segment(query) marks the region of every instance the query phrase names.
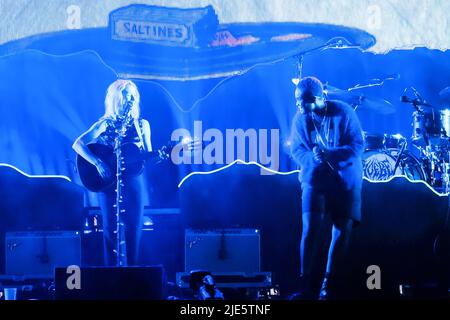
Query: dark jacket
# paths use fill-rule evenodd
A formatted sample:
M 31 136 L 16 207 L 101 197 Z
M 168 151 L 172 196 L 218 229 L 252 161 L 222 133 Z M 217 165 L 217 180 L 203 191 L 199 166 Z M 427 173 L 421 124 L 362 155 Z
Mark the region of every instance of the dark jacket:
M 299 179 L 303 186 L 317 186 L 324 182 L 323 176 L 327 174 L 337 174 L 343 184 L 347 190 L 356 189 L 360 189 L 362 185 L 362 162 L 361 158 L 364 148 L 364 139 L 360 123 L 355 112 L 348 104 L 338 101 L 327 101 L 327 116 L 325 120 L 325 126 L 329 126 L 330 131 L 329 138 L 329 142 L 330 146 L 326 154 L 327 159 L 335 171 L 330 170 L 329 164 L 318 164 L 314 161 L 312 149 L 316 143 L 312 139 L 314 127 L 311 113 L 304 113 L 298 112 L 293 119 L 291 134 L 291 154 L 296 163 L 300 166 L 301 171 L 299 175 Z

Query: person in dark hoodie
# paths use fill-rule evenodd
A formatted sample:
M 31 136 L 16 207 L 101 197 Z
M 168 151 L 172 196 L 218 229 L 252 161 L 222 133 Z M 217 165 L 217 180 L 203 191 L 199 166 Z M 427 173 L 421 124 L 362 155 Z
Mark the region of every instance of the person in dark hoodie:
M 318 261 L 317 252 L 317 245 L 320 240 L 319 231 L 325 213 L 329 213 L 332 220 L 332 237 L 328 252 L 326 271 L 319 294 L 319 299 L 329 299 L 338 298 L 340 277 L 351 230 L 361 220 L 362 156 L 364 148 L 364 139 L 360 123 L 353 108 L 344 102 L 326 99 L 322 83 L 316 77 L 304 77 L 298 83 L 295 90 L 296 103 L 299 110 L 293 119 L 291 135 L 291 156 L 300 167 L 299 179 L 301 183 L 302 195 L 302 232 L 300 254 L 301 263 L 300 286 L 300 292 L 294 298 L 312 299 L 315 297 L 312 273 Z

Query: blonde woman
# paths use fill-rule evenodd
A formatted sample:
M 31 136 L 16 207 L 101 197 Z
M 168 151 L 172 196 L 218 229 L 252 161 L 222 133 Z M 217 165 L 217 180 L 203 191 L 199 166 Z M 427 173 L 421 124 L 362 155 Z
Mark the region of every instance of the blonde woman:
M 99 144 L 114 150 L 116 139 L 118 135 L 118 128 L 123 128 L 122 145 L 128 145 L 142 152 L 152 152 L 150 124 L 147 120 L 140 118 L 140 97 L 138 89 L 132 81 L 119 79 L 112 83 L 107 89 L 105 101 L 105 114 L 74 142 L 73 147 L 77 154 L 93 166 L 101 179 L 107 181 L 115 178 L 115 169 L 89 148 L 89 144 Z M 121 193 L 122 197 L 122 208 L 126 211 L 122 214 L 128 265 L 137 265 L 143 213 L 142 192 L 142 183 L 140 175 L 128 176 L 124 175 Z M 112 182 L 107 188 L 98 192 L 103 218 L 104 251 L 105 265 L 111 266 L 116 264 L 117 258 L 115 253 L 116 245 L 116 237 L 114 232 L 116 228 L 116 211 L 114 206 L 116 202 L 116 185 Z M 124 152 L 123 156 L 126 162 L 128 153 Z

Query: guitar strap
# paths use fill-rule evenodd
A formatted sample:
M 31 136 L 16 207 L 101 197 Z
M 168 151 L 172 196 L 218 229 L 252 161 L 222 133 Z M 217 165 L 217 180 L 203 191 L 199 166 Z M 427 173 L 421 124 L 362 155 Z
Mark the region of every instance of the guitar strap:
M 137 133 L 141 143 L 142 147 L 144 147 L 143 135 L 141 125 L 141 120 L 135 119 L 134 118 L 134 123 L 136 130 Z

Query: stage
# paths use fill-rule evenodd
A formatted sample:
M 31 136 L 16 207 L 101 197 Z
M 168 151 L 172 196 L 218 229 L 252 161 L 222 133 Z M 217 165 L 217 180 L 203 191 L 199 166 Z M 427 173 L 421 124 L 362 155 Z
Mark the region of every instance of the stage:
M 327 269 L 328 252 L 340 231 L 349 237 L 340 281 L 344 284 L 337 300 L 379 300 L 450 299 L 450 54 L 447 49 L 397 36 L 398 47 L 393 45 L 385 24 L 379 27 L 304 18 L 302 13 L 291 19 L 231 19 L 220 5 L 161 6 L 149 1 L 139 4 L 123 0 L 123 6 L 99 7 L 102 22 L 85 20 L 86 26 L 43 26 L 27 32 L 19 28 L 16 36 L 0 34 L 0 111 L 0 299 L 17 300 L 237 300 L 253 301 L 290 300 L 303 284 L 303 245 L 310 226 L 301 206 L 304 199 L 301 182 L 320 185 L 319 191 L 327 190 L 325 215 L 315 235 L 317 239 L 314 268 L 308 274 L 318 293 Z M 336 212 L 346 206 L 345 192 L 360 192 L 360 221 L 352 217 L 349 231 L 343 231 L 329 211 L 328 202 L 339 203 Z M 341 187 L 352 169 L 358 180 L 348 188 Z M 72 24 L 80 7 L 73 5 L 66 10 Z M 338 180 L 323 187 L 324 173 Z M 333 151 L 345 159 L 332 161 Z M 301 180 L 312 170 L 311 182 Z M 320 88 L 307 87 L 305 78 Z M 280 12 L 290 11 L 280 3 Z M 370 6 L 370 14 L 378 12 Z
M 283 299 L 296 290 L 299 265 L 299 251 L 301 228 L 301 190 L 296 174 L 261 176 L 257 165 L 237 165 L 214 175 L 194 176 L 187 180 L 180 189 L 180 208 L 162 209 L 145 208 L 144 213 L 149 219 L 144 222 L 140 262 L 142 266 L 160 266 L 164 271 L 167 297 L 159 296 L 162 300 L 170 296 L 189 297 L 189 282 L 182 277 L 197 269 L 217 268 L 211 272 L 224 281 L 222 289 L 233 297 L 256 299 L 258 289 L 276 289 L 275 299 Z M 438 194 L 424 182 L 414 183 L 403 177 L 395 177 L 391 181 L 378 183 L 365 180 L 363 185 L 362 222 L 352 233 L 348 269 L 351 273 L 348 298 L 359 299 L 402 298 L 428 298 L 424 294 L 445 298 L 438 285 L 448 280 L 449 261 L 448 249 L 450 232 L 445 226 L 448 210 L 448 196 Z M 61 178 L 29 178 L 9 167 L 0 167 L 0 184 L 3 192 L 2 213 L 2 238 L 7 237 L 2 247 L 9 251 L 6 257 L 9 261 L 2 261 L 2 284 L 34 284 L 34 279 L 54 280 L 52 263 L 64 251 L 66 256 L 59 263 L 79 264 L 83 268 L 102 267 L 102 237 L 100 208 L 83 206 L 83 188 Z M 382 273 L 382 290 L 367 290 L 368 266 L 378 265 Z M 324 245 L 331 235 L 329 220 L 322 229 Z M 254 291 L 247 296 L 241 292 L 247 285 Z M 325 245 L 321 251 L 322 269 L 326 253 Z M 400 286 L 413 288 L 407 293 L 400 293 Z M 38 258 L 44 251 L 50 256 L 46 261 Z M 218 255 L 221 250 L 228 252 L 222 260 Z M 49 196 L 49 191 L 53 201 L 42 201 Z M 48 247 L 36 237 L 47 240 Z M 29 261 L 25 267 L 20 259 Z M 16 248 L 14 242 L 23 245 Z M 250 255 L 255 250 L 255 257 Z

